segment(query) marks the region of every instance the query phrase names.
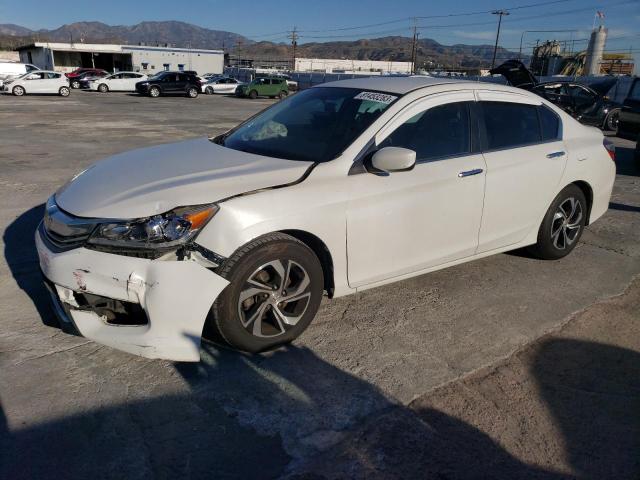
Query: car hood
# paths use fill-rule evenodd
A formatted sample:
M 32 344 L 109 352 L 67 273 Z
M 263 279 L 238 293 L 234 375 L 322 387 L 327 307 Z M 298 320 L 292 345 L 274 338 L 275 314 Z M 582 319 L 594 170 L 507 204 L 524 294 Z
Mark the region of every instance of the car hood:
M 508 60 L 499 66 L 490 70 L 489 73 L 493 75 L 500 74 L 513 86 L 529 90 L 539 82 L 536 79 L 529 70 L 525 67 L 523 63 L 517 60 Z
M 222 147 L 205 138 L 192 140 L 140 149 L 116 155 L 98 162 L 73 178 L 56 193 L 56 201 L 63 210 L 80 217 L 126 219 L 146 217 L 168 211 L 177 207 L 210 203 L 251 191 L 291 183 L 301 179 L 313 163 L 309 162 L 279 159 L 251 154 Z

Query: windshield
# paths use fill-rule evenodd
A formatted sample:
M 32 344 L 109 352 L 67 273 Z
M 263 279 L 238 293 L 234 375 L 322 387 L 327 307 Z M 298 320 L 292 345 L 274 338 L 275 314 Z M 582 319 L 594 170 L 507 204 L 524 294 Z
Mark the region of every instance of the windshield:
M 300 92 L 278 103 L 249 120 L 227 134 L 213 140 L 231 149 L 283 159 L 322 162 L 331 160 L 340 154 L 394 102 L 398 97 L 394 95 L 351 88 L 317 87 Z

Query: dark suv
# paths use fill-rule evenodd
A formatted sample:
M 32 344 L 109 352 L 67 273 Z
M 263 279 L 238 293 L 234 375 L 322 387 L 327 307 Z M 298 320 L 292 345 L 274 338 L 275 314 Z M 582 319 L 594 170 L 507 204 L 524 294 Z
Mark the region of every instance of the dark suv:
M 632 140 L 637 142 L 635 154 L 636 160 L 640 161 L 640 78 L 634 79 L 628 94 L 625 100 L 620 114 L 618 130 L 618 136 Z
M 196 98 L 201 90 L 201 83 L 197 76 L 191 72 L 171 72 L 167 71 L 156 74 L 144 81 L 136 83 L 136 92 L 140 94 L 147 95 L 155 98 L 161 95 L 185 95 L 190 98 Z

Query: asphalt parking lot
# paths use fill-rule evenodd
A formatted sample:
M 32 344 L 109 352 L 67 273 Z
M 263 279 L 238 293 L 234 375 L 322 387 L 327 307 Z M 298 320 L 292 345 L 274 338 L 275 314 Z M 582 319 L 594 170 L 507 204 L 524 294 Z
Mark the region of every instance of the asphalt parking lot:
M 264 355 L 248 356 L 206 345 L 200 365 L 141 359 L 64 333 L 55 327 L 45 288 L 41 287 L 33 237 L 46 198 L 73 175 L 100 158 L 134 148 L 220 133 L 273 102 L 220 96 L 145 98 L 129 94 L 73 92 L 69 98 L 0 96 L 0 224 L 4 254 L 0 262 L 0 478 L 420 478 L 639 478 L 640 470 L 640 167 L 632 160 L 634 143 L 617 138 L 618 173 L 609 212 L 585 231 L 580 244 L 568 258 L 553 262 L 538 261 L 520 252 L 499 255 L 325 303 L 309 329 L 292 346 Z

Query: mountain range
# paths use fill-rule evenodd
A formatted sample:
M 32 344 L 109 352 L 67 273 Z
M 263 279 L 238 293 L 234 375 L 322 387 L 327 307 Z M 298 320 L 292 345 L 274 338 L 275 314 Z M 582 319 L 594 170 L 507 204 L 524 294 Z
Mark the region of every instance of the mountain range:
M 146 21 L 130 26 L 113 26 L 98 22 L 78 22 L 64 25 L 56 29 L 48 30 L 44 29 L 36 30 L 13 24 L 0 24 L 0 49 L 12 49 L 18 46 L 35 41 L 83 42 L 88 43 L 168 44 L 181 47 L 223 49 L 233 54 L 256 59 L 284 59 L 292 57 L 291 45 L 264 41 L 256 42 L 236 33 L 210 29 L 179 21 Z M 401 36 L 390 36 L 380 38 L 345 41 L 306 43 L 297 45 L 297 56 L 315 58 L 345 58 L 363 60 L 409 61 L 411 57 L 412 42 L 410 38 Z M 419 65 L 439 66 L 481 67 L 489 64 L 493 54 L 493 45 L 472 45 L 460 44 L 447 46 L 426 38 L 418 41 L 417 61 Z M 497 57 L 499 61 L 515 57 L 515 53 L 498 48 Z

